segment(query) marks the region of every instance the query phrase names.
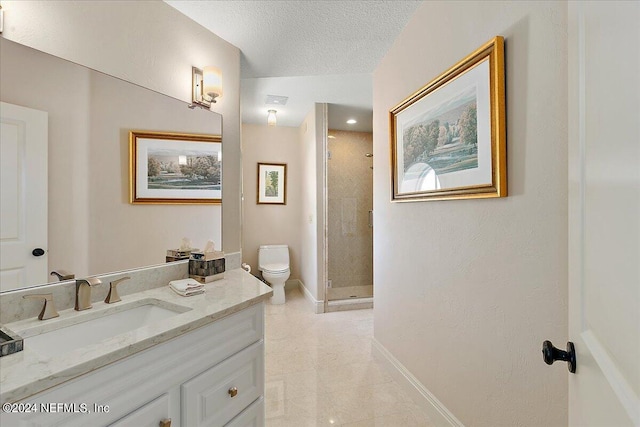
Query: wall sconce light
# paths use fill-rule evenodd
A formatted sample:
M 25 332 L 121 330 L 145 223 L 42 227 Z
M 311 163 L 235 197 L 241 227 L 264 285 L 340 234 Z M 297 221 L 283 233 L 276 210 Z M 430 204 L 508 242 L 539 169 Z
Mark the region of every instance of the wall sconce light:
M 192 103 L 190 107 L 193 108 L 197 105 L 203 108 L 209 109 L 212 103 L 216 103 L 216 98 L 221 97 L 222 95 L 222 76 L 219 68 L 211 66 L 207 66 L 202 70 L 196 67 L 192 67 Z
M 267 122 L 268 126 L 276 126 L 276 115 L 277 111 L 275 110 L 272 109 L 268 110 Z

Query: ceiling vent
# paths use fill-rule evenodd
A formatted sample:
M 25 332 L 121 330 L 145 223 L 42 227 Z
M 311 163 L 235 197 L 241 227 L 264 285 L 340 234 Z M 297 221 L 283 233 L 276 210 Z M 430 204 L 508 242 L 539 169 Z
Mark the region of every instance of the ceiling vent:
M 277 105 L 282 106 L 287 104 L 288 98 L 287 96 L 267 95 L 266 99 L 265 104 L 270 105 Z

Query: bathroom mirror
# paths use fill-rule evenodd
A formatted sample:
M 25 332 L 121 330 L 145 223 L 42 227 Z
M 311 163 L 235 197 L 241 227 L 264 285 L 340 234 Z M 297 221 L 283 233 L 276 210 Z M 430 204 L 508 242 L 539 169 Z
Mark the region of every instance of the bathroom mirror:
M 211 239 L 220 250 L 222 205 L 204 204 L 156 204 L 142 205 L 129 203 L 129 134 L 131 130 L 197 134 L 221 136 L 222 118 L 218 113 L 198 108 L 190 110 L 184 102 L 7 40 L 0 38 L 0 98 L 2 102 L 45 112 L 48 138 L 47 173 L 39 182 L 46 181 L 47 208 L 40 209 L 45 227 L 45 240 L 35 244 L 33 249 L 42 248 L 44 253 L 37 260 L 46 264 L 46 276 L 27 279 L 23 272 L 5 268 L 7 259 L 17 251 L 1 248 L 3 286 L 1 291 L 56 281 L 57 277 L 49 275 L 50 271 L 62 269 L 81 277 L 165 263 L 166 250 L 180 247 L 183 237 L 191 238 L 192 247 L 202 247 Z M 15 230 L 34 229 L 23 223 L 19 203 L 3 203 L 2 245 L 13 239 L 6 233 L 5 206 L 16 213 Z M 28 190 L 34 177 L 26 174 L 15 173 L 19 178 L 15 186 Z M 3 116 L 3 138 L 5 138 L 5 111 L 0 111 Z M 30 246 L 27 257 L 36 257 L 35 253 Z M 27 204 L 23 211 L 33 213 Z

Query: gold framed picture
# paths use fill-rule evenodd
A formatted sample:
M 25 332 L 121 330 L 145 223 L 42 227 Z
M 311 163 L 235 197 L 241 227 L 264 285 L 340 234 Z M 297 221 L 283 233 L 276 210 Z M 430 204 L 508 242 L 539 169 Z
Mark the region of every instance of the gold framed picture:
M 129 133 L 130 155 L 130 187 L 129 196 L 131 204 L 221 204 L 222 190 L 222 139 L 220 135 L 211 135 L 146 131 L 135 130 Z
M 286 173 L 287 165 L 280 163 L 258 163 L 257 194 L 257 204 L 286 204 Z
M 389 113 L 392 168 L 392 201 L 413 201 L 501 197 L 507 197 L 506 143 L 504 61 L 504 38 L 497 36 L 394 107 Z

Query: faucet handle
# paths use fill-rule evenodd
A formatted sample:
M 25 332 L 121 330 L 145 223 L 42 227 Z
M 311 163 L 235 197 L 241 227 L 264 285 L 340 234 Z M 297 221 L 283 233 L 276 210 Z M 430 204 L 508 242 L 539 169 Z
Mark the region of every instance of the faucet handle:
M 105 300 L 103 301 L 108 304 L 109 304 L 121 301 L 121 299 L 117 291 L 117 285 L 126 280 L 130 279 L 129 275 L 110 282 L 110 287 L 109 292 Z
M 50 275 L 53 275 L 57 276 L 59 281 L 70 280 L 75 279 L 75 274 L 66 270 L 60 269 L 51 272 Z
M 44 304 L 42 309 L 38 317 L 39 320 L 46 320 L 60 316 L 55 307 L 52 293 L 48 293 L 46 294 L 33 294 L 23 295 L 23 299 L 44 299 Z

